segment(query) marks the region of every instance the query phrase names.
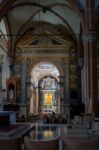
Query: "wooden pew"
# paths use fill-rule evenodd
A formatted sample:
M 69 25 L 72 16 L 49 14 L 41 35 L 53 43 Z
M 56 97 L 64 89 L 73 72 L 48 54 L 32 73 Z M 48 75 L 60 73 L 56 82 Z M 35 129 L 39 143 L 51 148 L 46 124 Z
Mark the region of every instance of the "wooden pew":
M 22 145 L 22 141 L 20 137 L 8 137 L 6 138 L 7 137 L 1 139 L 0 137 L 0 150 L 22 150 L 22 147 L 21 149 Z
M 29 139 L 27 136 L 24 140 L 24 150 L 59 150 L 59 138 L 48 140 L 35 140 Z

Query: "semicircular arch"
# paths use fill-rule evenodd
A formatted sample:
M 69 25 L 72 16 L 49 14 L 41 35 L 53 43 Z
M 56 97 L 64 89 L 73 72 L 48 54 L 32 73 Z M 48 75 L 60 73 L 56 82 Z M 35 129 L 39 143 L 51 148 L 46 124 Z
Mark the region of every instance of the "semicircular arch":
M 51 64 L 55 66 L 59 72 L 60 77 L 62 74 L 63 76 L 63 72 L 64 72 L 60 64 L 62 64 L 62 60 L 61 63 L 56 62 L 53 60 L 46 58 L 44 59 L 40 59 L 32 63 L 29 67 L 27 71 L 27 73 L 30 77 L 31 76 L 31 72 L 34 67 L 39 64 L 45 62 Z

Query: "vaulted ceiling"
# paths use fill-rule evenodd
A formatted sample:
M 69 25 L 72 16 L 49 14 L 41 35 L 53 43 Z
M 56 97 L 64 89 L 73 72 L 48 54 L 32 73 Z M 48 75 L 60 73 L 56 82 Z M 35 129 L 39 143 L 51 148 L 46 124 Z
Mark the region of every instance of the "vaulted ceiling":
M 51 34 L 53 35 L 58 34 L 58 36 L 63 35 L 61 34 L 67 35 L 65 34 L 70 35 L 71 39 L 75 41 L 79 35 L 81 31 L 81 29 L 82 19 L 83 19 L 86 12 L 86 0 L 0 0 L 0 19 L 3 19 L 0 24 L 0 29 L 5 38 L 7 45 L 7 46 L 12 56 L 14 53 L 14 51 L 16 47 L 17 43 L 26 32 L 31 31 L 32 34 L 33 29 L 39 29 L 41 25 L 42 24 L 50 28 L 57 29 L 57 31 L 55 30 L 51 30 Z M 94 0 L 96 1 L 96 6 L 99 4 L 98 0 Z M 42 33 L 38 32 L 34 34 L 40 34 Z

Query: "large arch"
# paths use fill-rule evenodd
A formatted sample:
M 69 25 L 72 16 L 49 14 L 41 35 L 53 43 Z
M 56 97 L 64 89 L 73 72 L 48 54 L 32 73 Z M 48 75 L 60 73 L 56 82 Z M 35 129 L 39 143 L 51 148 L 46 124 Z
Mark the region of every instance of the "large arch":
M 59 72 L 57 68 L 51 63 L 47 62 L 42 62 L 40 63 L 39 63 L 35 66 L 32 68 L 31 73 L 31 89 L 30 106 L 30 113 L 45 112 L 50 112 L 55 111 L 59 113 L 60 111 L 60 102 L 59 102 L 60 100 L 59 95 L 57 98 L 56 94 L 60 95 L 59 94 Z M 47 99 L 45 101 L 45 97 L 48 98 L 45 96 L 48 96 L 49 94 L 52 98 L 51 99 L 51 103 L 48 102 L 48 104 L 47 103 Z M 31 105 L 35 105 L 35 107 L 31 107 Z M 46 84 L 49 83 L 48 85 Z M 45 106 L 47 105 L 48 105 L 49 106 Z
M 60 59 L 56 60 L 56 61 L 56 63 L 54 59 L 50 58 L 40 58 L 38 59 L 34 62 L 33 61 L 31 65 L 30 63 L 29 69 L 28 67 L 27 73 L 30 77 L 31 75 L 31 70 L 36 66 L 41 63 L 46 62 L 53 64 L 59 71 L 59 74 L 62 76 L 64 74 L 64 70 L 63 69 L 60 65 L 61 64 L 57 63 L 58 60 L 63 66 L 64 61 Z

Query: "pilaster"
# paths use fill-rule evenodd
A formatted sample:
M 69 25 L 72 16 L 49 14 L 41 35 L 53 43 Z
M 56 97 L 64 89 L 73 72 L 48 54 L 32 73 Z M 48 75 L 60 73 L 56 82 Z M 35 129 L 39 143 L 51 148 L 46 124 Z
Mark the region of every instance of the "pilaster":
M 22 66 L 21 71 L 21 102 L 22 104 L 26 104 L 26 60 L 22 60 L 21 68 Z
M 70 61 L 64 63 L 64 83 L 65 81 L 64 86 L 65 84 L 64 91 L 64 102 L 65 104 L 69 104 L 70 103 L 69 99 L 70 100 L 69 96 L 70 98 L 69 92 L 70 94 L 69 87 L 69 62 Z M 69 58 L 69 53 L 68 56 Z
M 68 54 L 68 61 L 65 60 L 64 65 L 64 113 L 67 117 L 68 116 L 69 119 L 70 117 L 70 89 L 69 84 L 70 86 L 69 79 L 69 52 Z

